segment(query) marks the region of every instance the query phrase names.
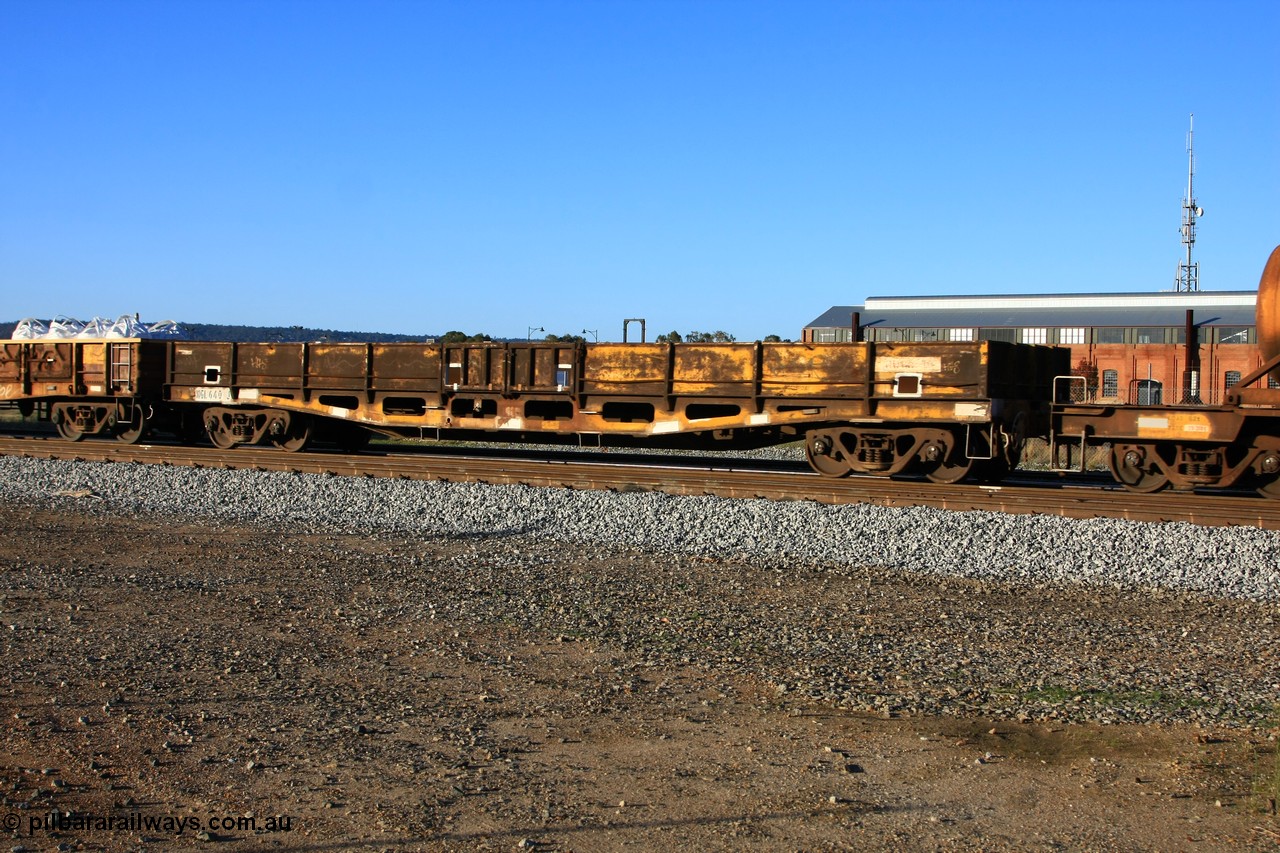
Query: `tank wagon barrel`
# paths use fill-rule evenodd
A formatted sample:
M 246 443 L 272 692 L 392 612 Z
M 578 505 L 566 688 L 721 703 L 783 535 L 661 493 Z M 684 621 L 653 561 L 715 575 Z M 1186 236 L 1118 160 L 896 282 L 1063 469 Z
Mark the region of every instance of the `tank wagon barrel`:
M 1270 255 L 1261 276 L 1257 294 L 1256 317 L 1258 344 L 1263 360 L 1269 364 L 1277 360 L 1280 355 L 1280 246 L 1277 246 Z M 1276 367 L 1270 367 L 1271 375 L 1278 379 Z

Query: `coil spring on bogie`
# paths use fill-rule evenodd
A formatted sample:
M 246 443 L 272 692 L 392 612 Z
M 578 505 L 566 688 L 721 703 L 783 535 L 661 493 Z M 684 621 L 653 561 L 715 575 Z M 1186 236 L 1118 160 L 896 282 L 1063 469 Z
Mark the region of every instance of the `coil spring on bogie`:
M 886 452 L 883 448 L 877 447 L 867 447 L 862 452 L 862 458 L 864 462 L 870 465 L 880 465 L 884 464 L 888 461 Z

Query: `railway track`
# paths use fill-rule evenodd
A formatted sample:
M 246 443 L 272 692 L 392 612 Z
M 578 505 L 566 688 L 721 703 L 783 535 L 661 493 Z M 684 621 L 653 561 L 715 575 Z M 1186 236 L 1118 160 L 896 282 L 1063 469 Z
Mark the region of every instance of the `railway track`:
M 928 482 L 861 477 L 832 479 L 809 472 L 756 464 L 755 460 L 681 456 L 595 458 L 580 454 L 529 453 L 518 455 L 496 455 L 450 448 L 450 452 L 366 452 L 354 455 L 320 451 L 293 453 L 261 447 L 243 447 L 228 451 L 180 445 L 150 444 L 127 445 L 106 441 L 66 442 L 52 437 L 0 435 L 0 454 L 44 459 L 264 470 L 342 476 L 376 477 L 620 491 L 660 491 L 672 494 L 784 500 L 810 500 L 832 504 L 866 503 L 894 507 L 927 506 L 956 511 L 982 510 L 1022 514 L 1048 514 L 1081 519 L 1106 517 L 1145 521 L 1184 522 L 1209 526 L 1245 526 L 1280 530 L 1280 503 L 1255 496 L 1164 492 L 1152 495 L 1135 494 L 1100 482 L 1062 480 L 1053 475 L 1026 474 L 1002 485 L 967 484 L 941 485 Z

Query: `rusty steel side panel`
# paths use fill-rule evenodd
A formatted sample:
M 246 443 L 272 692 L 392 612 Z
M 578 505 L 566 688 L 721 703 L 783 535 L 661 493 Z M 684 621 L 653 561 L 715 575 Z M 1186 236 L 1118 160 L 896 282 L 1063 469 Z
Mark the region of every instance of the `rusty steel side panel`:
M 756 349 L 753 344 L 679 344 L 675 348 L 672 376 L 672 393 L 678 396 L 704 396 L 738 398 L 748 398 L 754 395 L 755 363 Z
M 1241 408 L 1248 409 L 1250 413 L 1268 417 L 1273 417 L 1280 413 L 1280 388 L 1260 387 L 1250 387 L 1242 388 L 1238 387 L 1232 389 L 1236 394 Z
M 73 341 L 41 341 L 28 344 L 28 364 L 33 383 L 68 382 L 73 378 Z
M 235 380 L 238 385 L 268 389 L 301 388 L 303 384 L 303 370 L 304 344 L 294 343 L 242 343 L 235 346 Z
M 761 366 L 761 394 L 766 397 L 817 399 L 865 399 L 869 396 L 867 361 L 869 343 L 796 344 L 766 343 L 762 345 Z
M 587 345 L 581 380 L 583 393 L 590 395 L 646 396 L 660 396 L 668 394 L 670 347 L 665 344 L 606 344 Z
M 154 340 L 142 339 L 131 345 L 136 355 L 132 361 L 131 378 L 133 392 L 140 396 L 159 398 L 163 392 L 166 365 L 168 356 L 169 342 L 162 340 Z
M 230 386 L 234 370 L 234 344 L 222 342 L 179 341 L 171 343 L 171 357 L 169 383 L 178 386 Z M 212 374 L 218 377 L 216 381 L 206 381 Z M 208 370 L 214 373 L 207 375 Z
M 76 357 L 77 393 L 95 396 L 109 393 L 110 382 L 108 376 L 108 345 L 101 341 L 92 341 L 82 342 L 77 340 L 72 342 Z
M 0 399 L 18 399 L 73 395 L 75 391 L 75 342 L 71 340 L 5 341 L 0 356 Z
M 445 346 L 445 384 L 460 391 L 502 393 L 506 385 L 506 360 L 504 348 L 500 345 L 484 344 L 461 344 Z
M 375 344 L 373 351 L 373 387 L 380 391 L 406 392 L 411 391 L 428 394 L 440 393 L 441 387 L 441 347 L 435 345 L 412 343 Z
M 27 357 L 26 345 L 19 342 L 7 341 L 0 344 L 0 383 L 19 383 L 26 375 L 25 365 Z
M 369 374 L 371 349 L 369 344 L 322 344 L 307 344 L 305 385 L 307 389 L 361 391 L 366 388 L 366 378 Z
M 578 349 L 573 345 L 558 346 L 513 344 L 508 347 L 511 363 L 508 390 L 512 392 L 554 393 L 571 393 L 574 385 L 573 377 L 576 367 Z
M 1007 342 L 992 341 L 985 344 L 988 348 L 989 393 L 994 398 L 1047 401 L 1052 399 L 1054 378 L 1072 373 L 1069 348 L 1040 345 L 1015 344 Z
M 1242 410 L 1227 408 L 1189 408 L 1077 405 L 1067 404 L 1059 407 L 1055 432 L 1065 436 L 1088 434 L 1092 440 L 1103 441 L 1116 440 L 1230 443 L 1238 437 L 1247 416 Z
M 919 398 L 988 399 L 988 343 L 901 343 L 879 342 L 873 345 L 874 397 L 905 397 L 909 395 Z M 918 393 L 910 386 L 913 381 L 918 387 Z

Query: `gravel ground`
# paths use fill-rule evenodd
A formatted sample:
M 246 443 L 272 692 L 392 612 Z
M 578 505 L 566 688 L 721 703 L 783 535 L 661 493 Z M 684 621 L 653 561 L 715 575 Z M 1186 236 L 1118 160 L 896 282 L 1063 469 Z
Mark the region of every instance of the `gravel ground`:
M 1274 589 L 1276 536 L 1249 530 L 626 494 L 0 458 L 0 803 L 14 850 L 275 849 L 284 850 L 598 850 L 672 848 L 710 850 L 1275 850 L 1280 769 L 1275 729 L 1280 680 L 1280 614 Z M 206 831 L 31 829 L 30 818 L 53 814 L 202 818 Z M 206 830 L 212 816 L 244 818 L 232 829 Z M 264 822 L 291 815 L 291 832 L 272 832 Z
M 680 661 L 709 659 L 766 678 L 780 690 L 879 713 L 991 714 L 1018 719 L 1215 722 L 1264 726 L 1272 723 L 1280 684 L 1277 602 L 1280 598 L 1280 535 L 1252 529 L 891 508 L 460 484 L 4 458 L 0 462 L 0 496 L 100 513 L 155 513 L 335 534 L 461 543 L 464 557 L 441 573 L 410 557 L 403 583 L 421 591 L 422 612 L 487 622 L 512 621 L 566 634 L 599 637 Z M 550 571 L 570 547 L 586 564 L 643 559 L 645 570 L 625 574 Z M 912 589 L 910 613 L 886 628 L 875 615 Z M 703 561 L 706 569 L 690 572 L 690 561 Z
M 346 532 L 392 531 L 435 536 L 523 535 L 542 541 L 634 548 L 654 553 L 740 560 L 784 572 L 815 568 L 845 573 L 870 566 L 932 575 L 1029 584 L 1081 584 L 1122 589 L 1164 589 L 1267 602 L 1280 601 L 1280 532 L 1252 529 L 974 512 L 960 513 L 923 507 L 905 508 L 674 496 L 661 493 L 620 493 L 380 479 L 360 481 L 316 475 L 44 461 L 9 457 L 0 460 L 0 496 L 29 498 L 87 489 L 113 508 L 204 516 L 223 520 L 294 524 Z

